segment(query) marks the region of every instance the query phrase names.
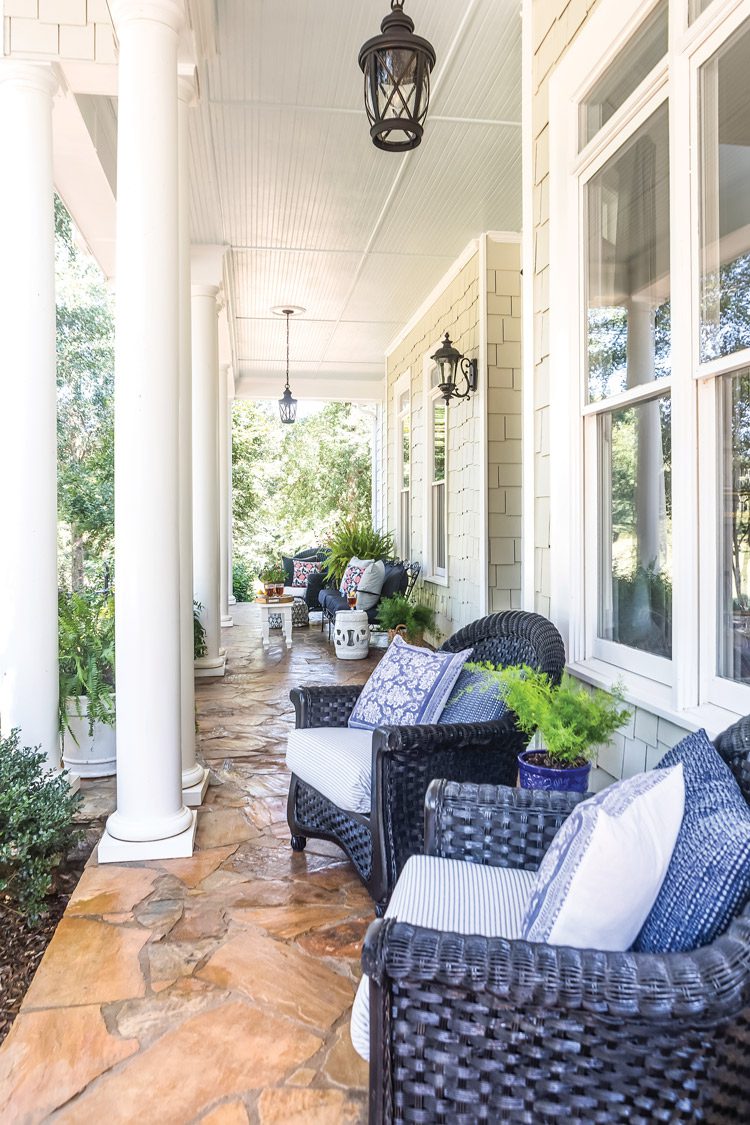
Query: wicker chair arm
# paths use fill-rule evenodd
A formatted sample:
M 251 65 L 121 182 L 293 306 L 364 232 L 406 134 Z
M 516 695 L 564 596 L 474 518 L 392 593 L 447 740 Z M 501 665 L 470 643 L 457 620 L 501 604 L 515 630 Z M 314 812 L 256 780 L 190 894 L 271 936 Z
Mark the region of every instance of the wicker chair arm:
M 560 826 L 575 806 L 584 799 L 584 794 L 550 792 L 440 780 L 434 780 L 428 790 L 425 805 L 425 849 L 429 854 L 495 866 L 536 869 Z
M 302 688 L 295 688 L 290 691 L 290 698 L 295 707 L 296 728 L 325 727 L 338 727 L 345 726 L 364 685 L 325 685 Z
M 473 994 L 490 993 L 513 1009 L 551 1009 L 583 1012 L 609 1022 L 635 1018 L 657 1024 L 683 1019 L 690 1028 L 735 1015 L 750 1003 L 750 907 L 746 907 L 723 937 L 696 951 L 664 955 L 624 952 L 616 953 L 439 932 L 387 919 L 376 920 L 367 931 L 362 959 L 364 971 L 381 987 L 387 979 L 433 982 L 436 989 L 461 989 Z
M 463 746 L 486 747 L 497 747 L 506 737 L 518 735 L 514 717 L 509 714 L 500 719 L 489 722 L 450 724 L 423 724 L 408 726 L 383 726 L 376 730 L 372 747 L 383 754 L 413 755 L 422 758 L 426 753 L 452 749 L 459 749 Z

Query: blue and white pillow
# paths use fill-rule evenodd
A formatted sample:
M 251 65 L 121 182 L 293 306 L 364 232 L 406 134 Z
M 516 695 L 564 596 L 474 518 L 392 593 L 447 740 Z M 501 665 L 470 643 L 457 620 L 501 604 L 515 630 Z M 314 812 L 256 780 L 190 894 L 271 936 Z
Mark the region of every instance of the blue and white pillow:
M 508 709 L 504 699 L 498 695 L 496 681 L 488 681 L 486 674 L 478 670 L 463 668 L 458 678 L 439 720 L 440 723 L 472 723 L 493 721 L 502 718 Z
M 615 784 L 578 805 L 560 828 L 541 863 L 535 887 L 523 920 L 523 938 L 532 941 L 620 952 L 630 948 L 657 897 L 668 868 L 683 817 L 686 792 L 680 764 L 670 770 L 646 772 Z
M 709 943 L 726 929 L 732 918 L 750 898 L 750 810 L 734 777 L 704 730 L 688 736 L 665 755 L 655 772 L 667 770 L 679 762 L 683 766 L 685 782 L 685 814 L 672 859 L 658 897 L 634 945 L 634 949 L 650 952 L 671 952 L 691 950 Z
M 349 727 L 372 730 L 385 725 L 404 726 L 437 722 L 466 660 L 470 657 L 472 650 L 468 649 L 457 653 L 432 652 L 427 649 L 409 645 L 397 636 L 364 686 L 348 722 Z

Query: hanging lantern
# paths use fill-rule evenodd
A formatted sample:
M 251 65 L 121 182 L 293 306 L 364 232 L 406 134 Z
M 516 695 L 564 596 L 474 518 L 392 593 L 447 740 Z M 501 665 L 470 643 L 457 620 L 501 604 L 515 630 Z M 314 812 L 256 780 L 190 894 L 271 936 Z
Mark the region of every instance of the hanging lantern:
M 447 406 L 452 398 L 459 399 L 468 398 L 470 393 L 474 393 L 477 389 L 478 383 L 478 360 L 465 357 L 453 346 L 447 331 L 441 345 L 430 358 L 437 364 L 439 375 L 439 389 L 445 400 Z M 463 380 L 462 388 L 458 384 L 458 378 L 459 372 Z
M 382 21 L 381 34 L 368 40 L 359 51 L 359 64 L 364 74 L 365 106 L 370 124 L 370 135 L 375 146 L 386 151 L 404 151 L 416 148 L 420 144 L 429 103 L 430 73 L 436 61 L 435 51 L 428 41 L 414 34 L 414 23 L 403 11 L 403 0 L 391 0 L 391 11 Z
M 292 395 L 289 383 L 289 318 L 293 315 L 306 311 L 300 307 L 290 306 L 280 306 L 271 310 L 274 314 L 286 316 L 286 378 L 284 391 L 279 403 L 280 418 L 282 423 L 291 424 L 296 421 L 297 401 Z

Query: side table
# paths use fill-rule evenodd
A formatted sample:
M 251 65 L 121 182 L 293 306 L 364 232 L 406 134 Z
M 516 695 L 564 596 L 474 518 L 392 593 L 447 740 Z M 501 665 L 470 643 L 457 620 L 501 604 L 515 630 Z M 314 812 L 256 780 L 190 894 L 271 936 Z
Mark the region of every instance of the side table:
M 284 603 L 269 603 L 255 601 L 261 612 L 261 636 L 263 648 L 268 649 L 270 640 L 269 631 L 269 616 L 276 615 L 281 617 L 283 636 L 287 649 L 292 648 L 292 611 L 293 605 L 291 601 Z
M 366 612 L 361 610 L 340 610 L 335 615 L 334 637 L 335 651 L 338 659 L 347 660 L 363 659 L 368 655 L 370 634 L 368 617 Z

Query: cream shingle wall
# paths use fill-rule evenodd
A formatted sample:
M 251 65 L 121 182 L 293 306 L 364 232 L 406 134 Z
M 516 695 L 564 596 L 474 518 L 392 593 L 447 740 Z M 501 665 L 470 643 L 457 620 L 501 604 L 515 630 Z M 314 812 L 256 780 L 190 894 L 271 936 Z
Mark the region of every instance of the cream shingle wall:
M 116 56 L 114 36 L 106 0 L 4 0 L 2 7 L 4 19 L 4 54 L 30 58 L 76 60 L 85 60 L 108 64 L 115 62 Z
M 487 239 L 487 366 L 488 564 L 488 609 L 492 612 L 521 607 L 521 409 L 521 314 L 520 244 Z
M 446 635 L 483 614 L 485 595 L 490 612 L 520 605 L 521 495 L 521 354 L 520 243 L 505 243 L 488 238 L 486 259 L 487 347 L 486 365 L 480 365 L 480 390 L 467 400 L 451 402 L 448 412 L 448 585 L 421 581 L 419 596 L 437 607 L 439 630 Z M 480 254 L 475 252 L 387 359 L 387 449 L 392 454 L 389 458 L 387 524 L 392 529 L 396 524 L 394 385 L 404 372 L 410 371 L 412 424 L 411 557 L 424 563 L 426 555 L 428 480 L 427 422 L 425 388 L 431 366 L 429 359 L 446 331 L 463 356 L 477 357 L 480 344 Z M 480 466 L 486 458 L 489 492 L 485 501 Z M 482 567 L 482 537 L 487 535 L 487 572 Z

